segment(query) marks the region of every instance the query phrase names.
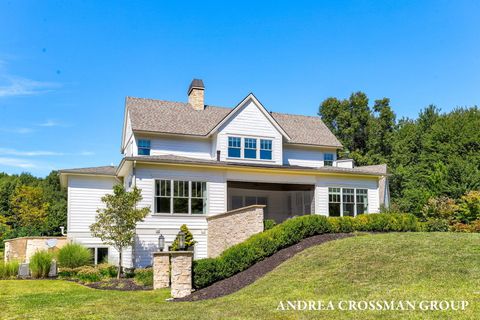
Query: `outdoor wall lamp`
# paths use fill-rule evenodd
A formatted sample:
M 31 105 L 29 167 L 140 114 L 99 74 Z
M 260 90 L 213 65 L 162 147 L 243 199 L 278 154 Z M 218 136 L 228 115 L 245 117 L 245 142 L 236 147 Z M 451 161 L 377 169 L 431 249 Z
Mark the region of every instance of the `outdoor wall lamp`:
M 160 251 L 162 252 L 164 249 L 165 243 L 165 239 L 163 235 L 161 233 L 158 238 L 158 242 L 159 250 Z
M 185 248 L 185 233 L 182 231 L 181 231 L 178 233 L 179 245 L 180 250 L 184 250 Z

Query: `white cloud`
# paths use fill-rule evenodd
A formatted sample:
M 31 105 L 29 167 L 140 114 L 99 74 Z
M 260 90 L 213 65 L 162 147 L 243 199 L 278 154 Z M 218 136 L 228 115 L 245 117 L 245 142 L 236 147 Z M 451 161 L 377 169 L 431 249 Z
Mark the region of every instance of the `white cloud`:
M 94 155 L 94 152 L 88 151 L 84 151 L 77 153 L 67 153 L 51 151 L 40 150 L 32 151 L 20 151 L 15 149 L 5 148 L 0 148 L 0 155 L 5 155 L 22 156 L 26 157 L 49 156 L 89 156 Z
M 36 165 L 30 162 L 20 159 L 14 158 L 0 157 L 0 165 L 8 166 L 12 167 L 25 168 L 34 168 L 37 166 Z
M 44 122 L 37 125 L 44 127 L 52 127 L 61 125 L 57 122 L 53 120 L 48 120 Z
M 23 128 L 0 128 L 0 132 L 14 133 L 19 134 L 26 134 L 34 132 L 35 131 L 31 128 L 21 127 Z
M 29 95 L 39 94 L 49 92 L 60 85 L 50 82 L 42 82 L 16 76 L 4 75 L 0 77 L 1 84 L 0 85 L 0 97 L 22 96 Z
M 6 155 L 25 156 L 31 157 L 32 156 L 57 156 L 64 155 L 63 153 L 48 151 L 19 151 L 14 149 L 0 148 L 0 154 Z

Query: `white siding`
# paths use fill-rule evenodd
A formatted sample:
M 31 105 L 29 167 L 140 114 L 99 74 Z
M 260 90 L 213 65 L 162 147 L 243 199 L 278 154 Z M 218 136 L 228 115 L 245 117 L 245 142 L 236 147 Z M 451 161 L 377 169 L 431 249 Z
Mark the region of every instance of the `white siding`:
M 324 164 L 324 153 L 330 153 L 334 155 L 334 160 L 336 160 L 336 150 L 328 149 L 324 149 L 308 147 L 292 146 L 284 146 L 283 151 L 283 164 L 288 165 L 292 165 L 310 167 L 322 167 Z
M 126 124 L 124 141 L 124 145 L 122 146 L 124 149 L 124 155 L 127 156 L 131 156 L 136 155 L 135 151 L 136 147 L 136 142 L 133 136 L 133 132 L 132 130 L 130 117 L 128 112 L 127 111 L 126 120 Z
M 212 159 L 212 141 L 209 139 L 196 138 L 164 137 L 154 137 L 136 136 L 137 144 L 139 139 L 146 139 L 151 141 L 151 155 L 174 155 L 202 159 Z
M 368 213 L 379 213 L 379 201 L 378 180 L 375 178 L 368 178 L 362 179 L 358 178 L 338 177 L 318 177 L 315 190 L 315 203 L 316 207 L 315 212 L 322 215 L 328 215 L 328 187 L 342 187 L 359 188 L 368 189 Z
M 195 259 L 207 257 L 207 224 L 205 216 L 189 215 L 149 214 L 144 221 L 137 225 L 138 240 L 135 247 L 135 264 L 139 266 L 151 265 L 151 253 L 158 249 L 158 235 L 155 231 L 159 230 L 166 238 L 166 246 L 171 245 L 182 224 L 186 224 L 192 233 L 194 238 L 198 242 L 195 247 Z M 154 207 L 154 183 L 155 179 L 168 179 L 198 181 L 206 181 L 208 194 L 207 199 L 207 214 L 209 215 L 221 213 L 226 211 L 226 186 L 225 177 L 223 173 L 219 171 L 207 170 L 177 170 L 166 167 L 156 166 L 137 166 L 136 171 L 136 186 L 142 190 L 143 201 L 138 205 L 146 207 L 150 207 L 153 213 Z
M 86 176 L 69 176 L 68 181 L 68 224 L 67 229 L 69 233 L 74 232 L 89 232 L 89 226 L 95 222 L 96 213 L 96 209 L 105 207 L 101 199 L 105 194 L 112 192 L 112 189 L 116 182 L 114 178 Z
M 89 176 L 68 176 L 68 210 L 67 237 L 87 247 L 108 247 L 102 243 L 100 239 L 92 237 L 89 228 L 95 221 L 96 214 L 97 209 L 105 207 L 101 199 L 105 194 L 112 192 L 112 188 L 117 182 L 114 178 Z M 124 249 L 123 264 L 127 267 L 131 267 L 132 263 L 131 248 Z M 118 261 L 118 252 L 113 248 L 109 246 L 109 262 L 115 265 Z
M 221 161 L 228 161 L 258 163 L 267 163 L 282 164 L 282 144 L 283 138 L 281 134 L 269 120 L 265 116 L 252 100 L 250 100 L 238 111 L 239 112 L 220 128 L 217 137 L 217 150 L 221 150 Z M 260 138 L 271 139 L 272 141 L 272 160 L 248 159 L 231 159 L 227 158 L 228 152 L 228 136 Z M 257 148 L 261 147 L 257 143 Z

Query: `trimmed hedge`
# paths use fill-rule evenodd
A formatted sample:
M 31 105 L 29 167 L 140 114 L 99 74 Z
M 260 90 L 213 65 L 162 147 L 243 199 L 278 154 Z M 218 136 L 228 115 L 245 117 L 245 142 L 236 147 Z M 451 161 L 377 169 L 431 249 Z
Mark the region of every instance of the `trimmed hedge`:
M 295 244 L 306 238 L 316 235 L 328 233 L 348 233 L 356 231 L 385 232 L 396 232 L 419 231 L 421 227 L 416 217 L 410 214 L 367 214 L 354 217 L 327 217 L 319 215 L 309 215 L 292 218 L 261 233 L 254 235 L 245 241 L 229 248 L 216 258 L 209 258 L 193 261 L 193 283 L 195 288 L 199 289 L 210 285 L 215 282 L 229 277 L 248 268 L 254 264 L 273 254 L 281 249 Z

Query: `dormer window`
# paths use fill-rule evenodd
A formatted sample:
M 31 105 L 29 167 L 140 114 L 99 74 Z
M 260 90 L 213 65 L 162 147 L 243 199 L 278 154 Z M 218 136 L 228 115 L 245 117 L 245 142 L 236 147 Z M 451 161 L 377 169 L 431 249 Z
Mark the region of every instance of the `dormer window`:
M 244 157 L 250 159 L 256 159 L 257 157 L 257 140 L 253 138 L 245 138 L 244 141 Z
M 269 160 L 273 159 L 272 158 L 272 140 L 261 139 L 260 142 L 260 159 Z
M 138 142 L 138 155 L 150 155 L 151 145 L 151 144 L 150 140 L 140 139 Z
M 331 153 L 325 153 L 324 156 L 324 166 L 333 166 L 334 155 Z
M 239 137 L 228 137 L 228 157 L 236 158 L 240 158 L 241 156 L 241 138 Z

